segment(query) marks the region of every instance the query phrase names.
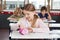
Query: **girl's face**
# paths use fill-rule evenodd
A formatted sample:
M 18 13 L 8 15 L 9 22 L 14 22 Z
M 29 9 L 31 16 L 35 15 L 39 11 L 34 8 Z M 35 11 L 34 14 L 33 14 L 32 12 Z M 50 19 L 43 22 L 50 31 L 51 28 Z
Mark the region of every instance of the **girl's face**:
M 15 13 L 14 11 L 14 15 L 19 16 L 20 16 L 20 14 L 17 10 Z
M 24 12 L 26 19 L 30 21 L 31 20 L 33 20 L 34 16 L 34 12 L 24 10 L 23 12 Z
M 21 16 L 20 15 L 22 12 L 22 10 L 20 9 L 18 10 L 16 10 L 14 14 L 17 16 Z
M 42 14 L 45 14 L 47 12 L 44 10 L 43 9 Z

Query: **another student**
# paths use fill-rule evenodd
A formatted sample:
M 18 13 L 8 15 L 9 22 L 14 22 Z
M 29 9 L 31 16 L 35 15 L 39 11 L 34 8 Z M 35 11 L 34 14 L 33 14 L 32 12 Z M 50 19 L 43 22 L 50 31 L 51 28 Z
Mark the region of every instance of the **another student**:
M 33 28 L 39 28 L 41 29 L 38 31 L 43 32 L 48 32 L 49 31 L 49 27 L 46 25 L 45 25 L 43 21 L 39 18 L 38 17 L 35 12 L 35 8 L 34 5 L 30 4 L 26 4 L 24 7 L 23 13 L 24 11 L 25 16 L 19 20 L 17 24 L 18 24 L 19 27 L 20 25 L 20 29 L 26 29 L 27 29 L 25 32 L 26 33 L 28 29 L 28 34 L 29 33 L 30 33 L 34 31 Z M 23 32 L 20 30 L 20 34 L 22 32 L 24 35 L 24 32 Z M 36 30 L 37 30 L 38 29 L 36 29 Z
M 42 20 L 46 20 L 45 19 L 51 20 L 51 16 L 50 15 L 47 11 L 47 9 L 44 5 L 41 9 L 41 13 L 38 13 L 38 15 Z
M 12 15 L 7 19 L 10 20 L 19 20 L 20 17 L 21 19 L 24 15 L 22 13 L 22 9 L 17 7 L 13 14 L 14 15 Z

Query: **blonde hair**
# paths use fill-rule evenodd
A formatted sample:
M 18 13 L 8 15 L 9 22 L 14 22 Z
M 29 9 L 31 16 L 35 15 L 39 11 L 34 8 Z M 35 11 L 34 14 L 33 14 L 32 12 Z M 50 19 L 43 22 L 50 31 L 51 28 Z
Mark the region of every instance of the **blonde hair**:
M 14 12 L 13 15 L 17 15 L 18 13 L 21 14 L 22 14 L 22 9 L 17 7 Z
M 27 4 L 24 6 L 24 10 L 29 11 L 35 11 L 35 8 L 33 4 Z M 34 17 L 31 27 L 34 27 L 36 21 L 38 17 L 38 16 L 34 14 Z

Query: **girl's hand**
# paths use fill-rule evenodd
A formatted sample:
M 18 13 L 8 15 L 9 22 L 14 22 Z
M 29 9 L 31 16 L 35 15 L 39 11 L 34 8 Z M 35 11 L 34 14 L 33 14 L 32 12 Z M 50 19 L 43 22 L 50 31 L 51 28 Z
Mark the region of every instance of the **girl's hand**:
M 32 28 L 28 28 L 29 33 L 33 32 L 33 29 Z
M 42 18 L 42 20 L 46 20 L 46 18 Z

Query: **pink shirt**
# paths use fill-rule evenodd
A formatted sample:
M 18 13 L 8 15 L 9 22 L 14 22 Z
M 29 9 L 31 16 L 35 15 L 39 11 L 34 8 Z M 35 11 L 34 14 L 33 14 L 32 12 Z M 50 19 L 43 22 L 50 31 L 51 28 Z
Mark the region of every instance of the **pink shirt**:
M 36 32 L 48 32 L 49 30 L 49 28 L 39 17 L 35 23 L 35 27 L 37 28 L 33 28 L 33 31 Z M 31 24 L 28 20 L 24 19 L 26 18 L 21 18 L 18 22 L 17 24 L 21 26 L 22 27 L 26 28 L 31 27 L 32 29 Z

